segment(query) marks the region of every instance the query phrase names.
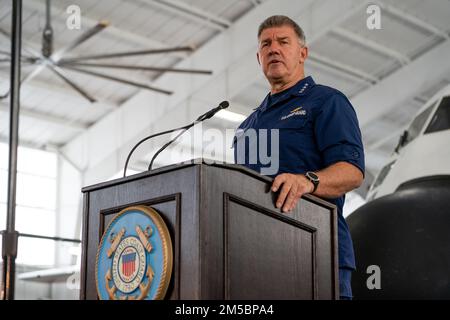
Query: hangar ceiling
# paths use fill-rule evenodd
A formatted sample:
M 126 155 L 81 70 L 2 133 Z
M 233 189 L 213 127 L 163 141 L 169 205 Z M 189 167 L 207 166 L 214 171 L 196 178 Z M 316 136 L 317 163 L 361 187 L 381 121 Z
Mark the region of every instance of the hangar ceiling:
M 424 102 L 450 82 L 450 63 L 445 63 L 450 55 L 449 31 L 450 5 L 448 0 L 421 1 L 417 0 L 380 0 L 382 29 L 370 31 L 366 26 L 368 1 L 248 0 L 221 1 L 207 0 L 104 0 L 100 1 L 78 0 L 52 1 L 52 21 L 56 46 L 65 47 L 85 30 L 104 20 L 110 23 L 102 32 L 73 50 L 72 55 L 82 55 L 183 46 L 194 46 L 194 52 L 176 52 L 158 55 L 118 58 L 113 62 L 137 65 L 195 68 L 213 70 L 213 75 L 188 75 L 149 71 L 139 71 L 132 74 L 125 70 L 107 70 L 108 74 L 171 89 L 175 93 L 168 97 L 142 89 L 69 71 L 71 78 L 87 87 L 99 100 L 92 104 L 47 70 L 43 70 L 22 86 L 21 95 L 20 140 L 22 144 L 45 149 L 57 149 L 89 176 L 86 181 L 97 182 L 119 171 L 131 146 L 147 134 L 186 124 L 224 99 L 230 101 L 230 110 L 247 115 L 255 108 L 268 92 L 268 85 L 258 68 L 255 56 L 257 26 L 264 18 L 273 14 L 286 14 L 293 18 L 305 29 L 310 56 L 306 63 L 306 73 L 320 83 L 338 88 L 349 97 L 358 113 L 366 150 L 366 163 L 368 171 L 375 175 L 391 154 L 401 132 Z M 23 55 L 40 51 L 45 18 L 45 0 L 25 0 L 23 11 Z M 11 26 L 11 0 L 0 0 L 0 38 L 0 59 L 6 59 L 11 45 L 7 35 Z M 74 4 L 81 8 L 81 30 L 68 30 L 66 8 Z M 7 141 L 9 99 L 2 99 L 0 103 L 0 140 Z M 145 170 L 145 164 L 158 142 L 139 152 L 131 165 L 136 170 Z M 0 95 L 9 89 L 9 65 L 3 62 L 0 66 Z M 223 129 L 236 127 L 238 123 L 217 118 L 210 121 L 209 126 Z M 25 76 L 34 70 L 24 63 L 21 72 Z

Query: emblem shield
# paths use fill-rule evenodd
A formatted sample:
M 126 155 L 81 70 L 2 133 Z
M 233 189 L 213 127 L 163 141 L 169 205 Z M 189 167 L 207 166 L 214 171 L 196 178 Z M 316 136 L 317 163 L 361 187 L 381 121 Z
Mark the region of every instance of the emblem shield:
M 144 300 L 164 299 L 171 277 L 173 260 L 173 250 L 170 235 L 167 227 L 160 215 L 152 208 L 144 206 L 131 206 L 118 213 L 108 226 L 103 235 L 97 253 L 95 274 L 98 297 L 103 300 Z

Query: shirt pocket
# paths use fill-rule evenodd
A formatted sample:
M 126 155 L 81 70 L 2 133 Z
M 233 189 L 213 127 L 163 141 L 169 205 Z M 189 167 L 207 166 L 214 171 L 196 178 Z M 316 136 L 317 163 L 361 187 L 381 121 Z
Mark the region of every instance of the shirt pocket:
M 313 150 L 316 148 L 316 144 L 314 135 L 313 124 L 306 115 L 301 117 L 293 117 L 294 119 L 279 120 L 275 128 L 279 130 L 280 147 L 283 148 L 283 147 L 299 151 L 306 150 Z

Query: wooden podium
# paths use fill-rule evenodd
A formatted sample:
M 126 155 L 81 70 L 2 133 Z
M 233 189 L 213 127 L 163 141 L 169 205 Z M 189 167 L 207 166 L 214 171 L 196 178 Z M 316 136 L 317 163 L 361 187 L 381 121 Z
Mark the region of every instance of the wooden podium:
M 170 230 L 174 250 L 172 278 L 165 299 L 338 299 L 337 212 L 335 206 L 319 198 L 307 195 L 302 198 L 292 213 L 285 214 L 274 206 L 277 194 L 270 191 L 271 179 L 239 165 L 210 164 L 194 159 L 191 163 L 175 165 L 83 188 L 84 198 L 84 215 L 80 299 L 97 299 L 95 276 L 95 265 L 97 249 L 105 228 L 119 211 L 133 205 L 150 206 L 159 212 Z

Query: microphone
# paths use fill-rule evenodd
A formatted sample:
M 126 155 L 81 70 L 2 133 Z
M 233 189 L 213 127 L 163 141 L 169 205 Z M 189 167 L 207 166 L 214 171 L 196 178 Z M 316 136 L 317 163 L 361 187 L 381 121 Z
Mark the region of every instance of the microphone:
M 229 106 L 229 102 L 227 101 L 222 101 L 219 105 L 219 106 L 207 112 L 196 119 L 196 121 L 203 121 L 212 117 L 213 116 L 219 111 L 228 107 Z
M 130 158 L 133 153 L 137 148 L 140 145 L 144 142 L 152 138 L 165 134 L 174 132 L 180 130 L 182 130 L 177 136 L 168 142 L 159 149 L 152 158 L 148 168 L 148 170 L 151 170 L 154 161 L 159 154 L 180 136 L 185 132 L 192 127 L 197 123 L 208 119 L 212 117 L 219 111 L 228 107 L 230 102 L 226 101 L 222 101 L 219 106 L 207 112 L 200 116 L 193 122 L 187 125 L 177 128 L 150 135 L 144 138 L 137 143 L 131 150 L 127 157 L 124 168 L 124 172 L 123 177 L 126 177 L 126 172 Z
M 219 106 L 213 109 L 198 117 L 194 122 L 187 126 L 187 127 L 171 140 L 161 147 L 155 154 L 151 160 L 151 161 L 148 168 L 149 172 L 152 168 L 153 163 L 157 156 L 172 143 L 180 136 L 185 132 L 191 127 L 198 123 L 208 119 L 212 117 L 219 111 L 228 107 L 229 106 L 229 102 L 228 101 L 224 101 L 219 104 Z

